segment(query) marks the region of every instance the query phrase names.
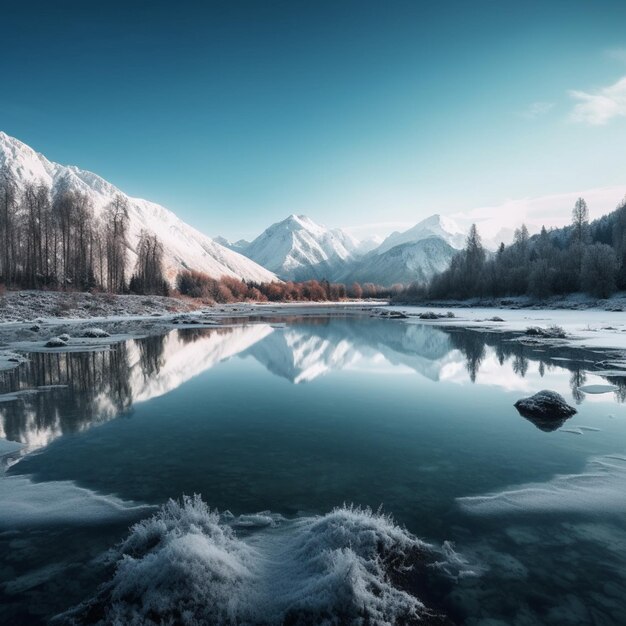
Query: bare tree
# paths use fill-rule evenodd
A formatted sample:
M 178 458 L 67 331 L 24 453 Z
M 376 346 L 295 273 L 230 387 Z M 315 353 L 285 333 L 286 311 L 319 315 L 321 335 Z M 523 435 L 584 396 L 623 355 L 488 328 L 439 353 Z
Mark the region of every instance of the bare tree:
M 129 222 L 128 202 L 124 196 L 117 194 L 111 203 L 104 210 L 105 234 L 105 241 L 107 272 L 107 288 L 113 292 L 123 292 L 126 288 L 127 240 L 127 234 Z
M 166 295 L 168 291 L 168 286 L 163 273 L 163 257 L 164 249 L 162 244 L 156 235 L 142 229 L 137 250 L 137 260 L 135 274 L 131 277 L 130 289 L 136 293 Z
M 0 254 L 0 277 L 1 281 L 8 285 L 13 284 L 16 278 L 15 271 L 15 262 L 17 255 L 17 236 L 18 226 L 16 218 L 17 210 L 17 192 L 15 184 L 9 172 L 5 167 L 0 170 L 0 242 L 2 242 L 2 248 Z

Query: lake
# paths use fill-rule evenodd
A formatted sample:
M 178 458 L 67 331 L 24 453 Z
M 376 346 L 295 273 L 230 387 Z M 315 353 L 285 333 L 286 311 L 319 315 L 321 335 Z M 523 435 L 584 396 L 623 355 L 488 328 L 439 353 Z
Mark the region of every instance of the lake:
M 351 315 L 286 316 L 267 322 L 256 319 L 216 328 L 185 328 L 115 343 L 104 351 L 31 353 L 28 362 L 0 375 L 0 438 L 25 444 L 26 448 L 6 455 L 0 485 L 3 503 L 0 515 L 0 623 L 39 624 L 97 594 L 99 586 L 113 574 L 105 555 L 128 535 L 128 525 L 151 516 L 167 499 L 197 494 L 233 528 L 245 549 L 270 550 L 268 541 L 299 520 L 314 520 L 347 503 L 390 514 L 398 525 L 434 547 L 440 567 L 423 568 L 411 591 L 427 605 L 455 624 L 622 624 L 626 607 L 626 411 L 626 378 L 599 376 L 607 356 L 599 351 L 524 345 L 508 335 Z M 579 413 L 561 424 L 534 423 L 517 413 L 513 402 L 543 389 L 557 390 Z M 269 590 L 275 582 L 293 605 L 289 578 L 275 556 L 273 573 L 258 574 Z M 614 384 L 611 392 L 592 394 L 578 390 L 584 384 Z M 289 564 L 312 579 L 309 563 L 296 563 L 292 553 Z M 259 623 L 281 613 L 273 604 L 266 617 L 257 613 Z M 94 613 L 80 619 L 98 621 Z

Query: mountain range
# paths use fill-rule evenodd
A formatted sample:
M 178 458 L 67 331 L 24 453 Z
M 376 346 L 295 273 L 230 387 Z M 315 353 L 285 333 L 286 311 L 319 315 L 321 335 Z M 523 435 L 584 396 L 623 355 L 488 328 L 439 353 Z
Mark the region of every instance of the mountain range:
M 7 171 L 21 190 L 28 183 L 45 183 L 53 194 L 62 187 L 88 195 L 92 202 L 97 217 L 118 193 L 127 199 L 129 210 L 129 253 L 132 266 L 134 266 L 135 249 L 142 229 L 158 235 L 164 247 L 164 267 L 167 279 L 173 283 L 179 271 L 183 269 L 192 269 L 204 272 L 217 278 L 224 275 L 252 281 L 265 282 L 276 280 L 276 276 L 270 271 L 235 251 L 221 245 L 184 222 L 168 209 L 150 201 L 129 196 L 113 185 L 94 173 L 72 166 L 61 165 L 51 161 L 22 142 L 0 131 L 0 167 Z
M 360 242 L 348 233 L 340 229 L 329 229 L 302 215 L 291 215 L 284 220 L 273 224 L 250 243 L 241 240 L 233 244 L 222 238 L 217 238 L 221 243 L 247 256 L 285 280 L 325 279 L 338 282 L 370 282 L 387 286 L 397 283 L 423 282 L 447 268 L 452 258 L 464 244 L 465 234 L 453 221 L 440 215 L 434 215 L 420 222 L 407 231 L 393 233 L 383 240 L 370 239 Z
M 129 196 L 96 174 L 73 166 L 61 165 L 51 161 L 22 142 L 0 131 L 0 167 L 9 173 L 21 190 L 29 183 L 45 183 L 54 195 L 61 187 L 85 194 L 91 199 L 96 216 L 102 215 L 104 208 L 119 194 L 127 199 L 129 210 L 129 233 L 128 242 L 130 261 L 134 266 L 135 250 L 142 230 L 157 234 L 164 247 L 164 266 L 167 279 L 174 284 L 177 274 L 184 269 L 198 270 L 216 278 L 226 275 L 254 282 L 319 279 L 348 283 L 369 282 L 389 286 L 396 283 L 423 282 L 447 268 L 453 256 L 464 244 L 465 232 L 449 218 L 435 214 L 405 231 L 393 233 L 383 240 L 374 237 L 360 241 L 344 230 L 322 226 L 305 215 L 292 215 L 270 226 L 251 242 L 242 239 L 232 243 L 221 237 L 210 238 L 184 222 L 168 209 L 150 201 Z

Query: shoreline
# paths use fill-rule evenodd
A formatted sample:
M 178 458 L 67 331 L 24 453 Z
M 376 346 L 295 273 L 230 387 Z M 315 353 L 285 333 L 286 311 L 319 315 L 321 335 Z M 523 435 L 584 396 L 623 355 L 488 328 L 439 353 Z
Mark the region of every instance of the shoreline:
M 89 325 L 107 325 L 116 336 L 152 333 L 174 329 L 178 324 L 193 327 L 221 326 L 249 318 L 256 322 L 273 323 L 273 318 L 289 315 L 305 316 L 326 315 L 364 315 L 399 322 L 463 328 L 480 332 L 506 332 L 518 335 L 512 340 L 533 345 L 553 345 L 623 352 L 626 361 L 626 315 L 621 314 L 622 302 L 626 310 L 626 293 L 621 293 L 608 300 L 594 300 L 581 295 L 550 301 L 552 305 L 541 306 L 535 301 L 532 306 L 522 306 L 523 298 L 501 300 L 497 306 L 486 306 L 484 302 L 472 303 L 468 301 L 410 305 L 390 304 L 386 301 L 370 300 L 331 302 L 278 302 L 218 304 L 209 306 L 199 301 L 160 296 L 119 295 L 36 291 L 7 291 L 0 299 L 0 352 L 7 354 L 27 343 L 38 344 L 56 334 Z M 562 327 L 566 334 L 566 338 L 526 337 L 525 330 L 532 326 L 546 328 L 552 325 Z M 438 315 L 438 319 L 420 319 L 420 314 L 432 312 Z M 403 320 L 390 317 L 389 312 L 401 312 Z M 556 307 L 557 302 L 568 306 Z M 446 315 L 451 310 L 453 317 Z

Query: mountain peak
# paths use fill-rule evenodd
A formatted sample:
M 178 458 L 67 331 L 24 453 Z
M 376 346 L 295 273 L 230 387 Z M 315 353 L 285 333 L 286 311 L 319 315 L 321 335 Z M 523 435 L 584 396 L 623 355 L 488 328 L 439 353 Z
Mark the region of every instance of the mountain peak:
M 409 243 L 414 243 L 432 237 L 440 238 L 454 248 L 458 249 L 462 248 L 465 242 L 466 233 L 451 218 L 438 214 L 434 214 L 417 223 L 416 225 L 404 232 L 396 232 L 386 238 L 383 242 L 376 250 L 376 254 L 381 254 L 398 245 Z
M 70 190 L 86 195 L 92 203 L 95 215 L 99 216 L 117 193 L 127 198 L 129 209 L 129 229 L 128 238 L 130 250 L 129 261 L 131 268 L 135 261 L 134 250 L 143 229 L 158 236 L 165 249 L 164 264 L 167 277 L 172 283 L 182 268 L 191 268 L 218 278 L 225 275 L 260 282 L 268 282 L 277 279 L 274 274 L 238 253 L 223 247 L 184 222 L 169 210 L 155 203 L 126 195 L 113 185 L 95 174 L 77 167 L 62 165 L 52 162 L 26 144 L 0 130 L 0 167 L 5 166 L 20 190 L 30 183 L 43 183 L 50 189 L 53 196 L 63 186 Z
M 244 254 L 261 265 L 286 278 L 301 280 L 312 278 L 331 278 L 334 273 L 336 264 L 341 264 L 351 257 L 358 244 L 351 236 L 339 229 L 329 229 L 315 222 L 306 215 L 291 214 L 283 220 L 273 224 L 245 248 Z
M 283 222 L 279 222 L 279 224 L 293 225 L 295 227 L 306 228 L 308 229 L 313 228 L 324 228 L 319 225 L 315 223 L 312 219 L 305 215 L 301 214 L 290 214 Z

